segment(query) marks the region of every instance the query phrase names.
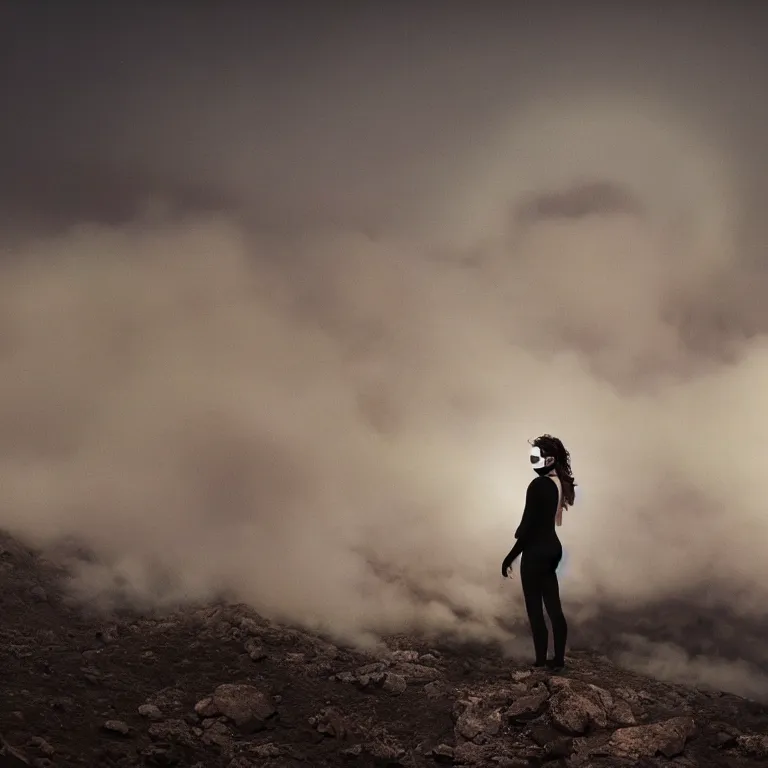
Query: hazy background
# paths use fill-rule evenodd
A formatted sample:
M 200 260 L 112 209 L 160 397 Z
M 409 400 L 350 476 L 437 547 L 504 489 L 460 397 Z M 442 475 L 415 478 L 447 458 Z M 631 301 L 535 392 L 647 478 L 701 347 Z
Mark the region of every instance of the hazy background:
M 768 602 L 766 486 L 764 472 L 768 367 L 764 204 L 768 174 L 766 12 L 747 2 L 708 12 L 684 2 L 646 17 L 639 4 L 622 7 L 449 3 L 266 4 L 137 3 L 119 13 L 94 3 L 7 2 L 0 11 L 0 526 L 38 544 L 77 538 L 97 554 L 78 566 L 77 592 L 92 601 L 153 605 L 231 595 L 270 615 L 364 641 L 388 632 L 423 629 L 481 638 L 505 636 L 504 623 L 523 615 L 518 581 L 500 578 L 530 477 L 526 440 L 546 431 L 559 435 L 572 453 L 579 494 L 561 532 L 569 558 L 562 584 L 576 641 L 595 643 L 656 674 L 701 681 L 758 696 L 768 694 L 764 607 Z M 515 646 L 529 652 L 525 624 Z

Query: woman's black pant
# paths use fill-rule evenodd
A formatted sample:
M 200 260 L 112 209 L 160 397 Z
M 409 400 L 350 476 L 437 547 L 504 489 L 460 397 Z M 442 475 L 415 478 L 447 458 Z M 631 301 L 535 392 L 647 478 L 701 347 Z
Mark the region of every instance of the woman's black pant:
M 555 664 L 563 665 L 567 638 L 567 623 L 562 609 L 556 570 L 562 557 L 562 547 L 559 545 L 527 550 L 522 555 L 520 573 L 526 608 L 530 624 L 537 664 L 542 664 L 546 661 L 548 644 L 548 631 L 544 615 L 545 607 L 552 626 Z

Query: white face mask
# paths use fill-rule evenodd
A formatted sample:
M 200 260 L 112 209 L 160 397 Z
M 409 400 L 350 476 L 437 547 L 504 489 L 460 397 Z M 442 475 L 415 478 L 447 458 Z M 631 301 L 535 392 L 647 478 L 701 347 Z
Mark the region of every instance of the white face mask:
M 542 453 L 540 447 L 535 446 L 530 449 L 530 463 L 533 469 L 539 473 L 543 472 L 550 469 L 554 463 L 554 457 L 545 457 Z

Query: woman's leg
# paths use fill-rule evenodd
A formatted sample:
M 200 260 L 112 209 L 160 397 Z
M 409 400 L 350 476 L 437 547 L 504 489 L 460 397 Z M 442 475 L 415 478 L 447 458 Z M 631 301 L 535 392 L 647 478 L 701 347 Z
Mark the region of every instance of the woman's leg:
M 556 573 L 553 569 L 542 581 L 542 599 L 552 626 L 554 653 L 553 666 L 564 666 L 568 627 L 562 608 L 559 590 L 559 585 Z
M 521 580 L 527 613 L 531 630 L 535 654 L 535 664 L 542 667 L 546 661 L 548 642 L 548 632 L 544 614 L 542 582 L 543 573 L 540 564 L 526 560 L 524 555 L 521 565 Z

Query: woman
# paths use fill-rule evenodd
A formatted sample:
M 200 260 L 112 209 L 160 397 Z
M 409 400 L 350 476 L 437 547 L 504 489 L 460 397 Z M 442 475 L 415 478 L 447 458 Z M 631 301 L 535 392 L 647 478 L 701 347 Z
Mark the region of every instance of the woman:
M 534 666 L 560 670 L 565 667 L 565 651 L 567 636 L 567 623 L 562 610 L 556 571 L 562 557 L 562 546 L 556 532 L 556 526 L 562 525 L 562 511 L 573 505 L 575 497 L 575 484 L 570 464 L 570 455 L 559 439 L 550 435 L 543 435 L 533 440 L 529 460 L 538 476 L 528 486 L 525 507 L 521 523 L 515 534 L 516 544 L 503 561 L 502 574 L 505 578 L 515 559 L 522 554 L 520 570 L 523 592 L 535 650 Z M 547 661 L 548 632 L 544 616 L 544 607 L 549 615 L 553 634 L 554 658 Z

